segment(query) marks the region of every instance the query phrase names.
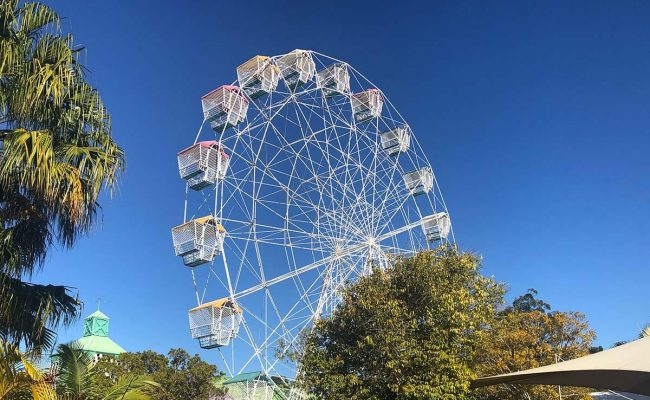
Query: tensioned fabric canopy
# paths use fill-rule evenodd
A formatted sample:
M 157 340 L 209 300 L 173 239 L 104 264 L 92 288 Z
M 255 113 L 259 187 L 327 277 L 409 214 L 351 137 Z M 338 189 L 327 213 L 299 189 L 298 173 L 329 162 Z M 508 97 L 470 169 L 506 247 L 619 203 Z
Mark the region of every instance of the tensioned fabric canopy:
M 617 347 L 583 357 L 546 366 L 507 374 L 476 379 L 472 384 L 472 388 L 499 384 L 534 384 L 572 386 L 615 390 L 646 395 L 650 395 L 650 337 L 645 337 Z

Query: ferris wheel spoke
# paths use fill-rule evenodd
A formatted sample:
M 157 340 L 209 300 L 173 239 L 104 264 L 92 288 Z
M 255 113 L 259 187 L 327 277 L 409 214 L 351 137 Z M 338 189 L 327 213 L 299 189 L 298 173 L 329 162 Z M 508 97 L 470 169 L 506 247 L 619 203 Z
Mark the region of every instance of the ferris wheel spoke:
M 310 302 L 306 301 L 310 292 L 316 285 L 320 283 L 321 275 L 319 275 L 312 283 L 309 289 L 300 294 L 300 297 L 294 306 L 286 312 L 284 317 L 273 300 L 273 305 L 279 322 L 274 326 L 268 325 L 265 320 L 256 316 L 252 316 L 260 323 L 263 324 L 268 328 L 273 330 L 267 336 L 264 342 L 259 345 L 264 348 L 273 342 L 277 342 L 278 338 L 290 339 L 289 343 L 294 339 L 296 328 L 299 328 L 306 323 L 310 322 L 313 317 L 313 306 Z M 287 327 L 287 323 L 297 321 L 297 324 L 292 327 Z M 272 295 L 268 298 L 272 299 Z M 301 308 L 298 307 L 302 304 Z
M 333 254 L 322 259 L 308 264 L 293 271 L 265 281 L 260 284 L 236 293 L 232 296 L 236 299 L 243 297 L 288 279 L 298 274 L 307 272 L 315 268 L 319 267 L 325 263 L 336 260 L 362 250 L 368 246 L 368 243 L 361 243 L 342 250 L 338 253 Z M 398 234 L 420 226 L 422 221 L 418 221 L 384 234 L 376 238 L 377 243 L 390 238 Z
M 383 107 L 381 115 L 361 120 L 352 105 L 353 93 L 377 88 L 349 64 L 311 51 L 305 51 L 319 75 L 306 79 L 299 74 L 300 84 L 293 87 L 285 69 L 279 72 L 280 85 L 260 94 L 238 82 L 248 104 L 239 124 L 218 130 L 213 135 L 228 155 L 229 164 L 222 179 L 217 179 L 212 190 L 193 191 L 187 183 L 183 222 L 211 214 L 227 231 L 221 243 L 222 257 L 203 268 L 192 269 L 194 291 L 200 304 L 210 296 L 226 296 L 241 307 L 244 316 L 240 332 L 228 348 L 218 349 L 224 368 L 230 375 L 253 368 L 275 376 L 286 376 L 288 383 L 297 371 L 281 360 L 281 355 L 297 347 L 302 331 L 310 329 L 315 319 L 330 314 L 340 300 L 345 286 L 359 277 L 368 274 L 373 266 L 386 267 L 393 259 L 429 245 L 421 228 L 424 216 L 447 210 L 434 175 L 432 191 L 415 199 L 404 183 L 403 174 L 430 165 L 420 145 L 410 131 L 411 146 L 395 154 L 386 150 L 382 134 L 407 124 L 382 91 Z M 202 130 L 215 121 L 205 120 L 195 141 L 203 134 Z M 269 65 L 280 62 L 277 56 L 263 61 Z M 350 87 L 339 86 L 348 78 Z M 330 87 L 331 79 L 343 79 Z M 335 70 L 344 75 L 326 75 Z M 444 240 L 453 241 L 452 235 Z
M 291 343 L 295 338 L 295 334 L 292 333 L 296 330 L 296 326 L 299 328 L 301 324 L 308 320 L 308 316 L 300 318 L 294 318 L 300 322 L 292 328 L 288 328 L 286 324 L 292 320 L 291 316 L 292 316 L 295 310 L 304 296 L 304 293 L 300 300 L 296 304 L 283 318 L 281 313 L 270 296 L 274 306 L 279 322 L 273 326 L 268 324 L 266 319 L 258 316 L 249 309 L 245 309 L 245 312 L 256 321 L 266 328 L 271 330 L 267 335 L 264 341 L 257 346 L 257 349 L 253 355 L 249 359 L 248 363 L 260 355 L 261 350 L 268 347 L 280 339 L 284 339 Z M 311 285 L 316 285 L 316 281 Z

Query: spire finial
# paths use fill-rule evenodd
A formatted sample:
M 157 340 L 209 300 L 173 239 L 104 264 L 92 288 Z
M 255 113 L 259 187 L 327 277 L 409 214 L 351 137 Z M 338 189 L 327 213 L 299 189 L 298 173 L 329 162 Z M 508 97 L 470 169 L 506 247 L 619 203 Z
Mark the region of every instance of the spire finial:
M 97 300 L 97 311 L 100 311 L 101 299 L 102 301 L 101 297 L 98 297 Z

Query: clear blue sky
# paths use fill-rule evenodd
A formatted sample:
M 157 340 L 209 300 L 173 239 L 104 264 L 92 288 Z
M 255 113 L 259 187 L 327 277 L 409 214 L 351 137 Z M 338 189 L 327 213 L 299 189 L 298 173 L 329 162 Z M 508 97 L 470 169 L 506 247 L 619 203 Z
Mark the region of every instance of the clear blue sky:
M 483 254 L 485 272 L 510 285 L 509 299 L 532 287 L 556 309 L 584 311 L 603 346 L 634 337 L 650 317 L 650 228 L 649 150 L 650 146 L 650 2 L 612 1 L 482 2 L 394 2 L 393 7 L 380 7 L 376 1 L 281 2 L 247 1 L 123 1 L 48 1 L 65 18 L 63 28 L 88 48 L 86 63 L 111 112 L 116 140 L 125 148 L 129 166 L 114 200 L 103 200 L 103 222 L 71 251 L 53 251 L 37 281 L 74 286 L 86 303 L 85 316 L 96 308 L 96 298 L 102 298 L 102 310 L 112 318 L 111 336 L 126 349 L 136 351 L 149 348 L 163 352 L 174 346 L 200 351 L 188 332 L 186 309 L 194 303 L 189 271 L 173 256 L 169 231 L 182 217 L 183 185 L 177 175 L 175 153 L 192 141 L 201 120 L 200 96 L 217 86 L 235 80 L 235 67 L 255 54 L 275 55 L 297 48 L 312 49 L 349 62 L 381 88 L 410 123 L 430 159 L 452 215 L 457 241 L 463 248 Z M 61 342 L 82 334 L 80 324 L 60 333 Z M 201 355 L 214 362 L 217 356 L 206 351 Z

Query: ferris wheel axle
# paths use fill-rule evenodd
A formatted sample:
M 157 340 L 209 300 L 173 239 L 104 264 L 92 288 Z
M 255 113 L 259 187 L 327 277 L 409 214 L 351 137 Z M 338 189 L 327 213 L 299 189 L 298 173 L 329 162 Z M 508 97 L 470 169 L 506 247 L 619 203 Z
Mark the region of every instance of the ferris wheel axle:
M 377 244 L 385 240 L 417 227 L 422 227 L 422 220 L 418 220 L 402 227 L 386 233 L 372 240 L 372 243 L 362 243 L 342 249 L 331 255 L 289 272 L 267 280 L 261 283 L 234 294 L 234 299 L 238 299 L 259 291 L 286 280 L 319 267 L 325 264 L 345 257 L 374 244 Z

